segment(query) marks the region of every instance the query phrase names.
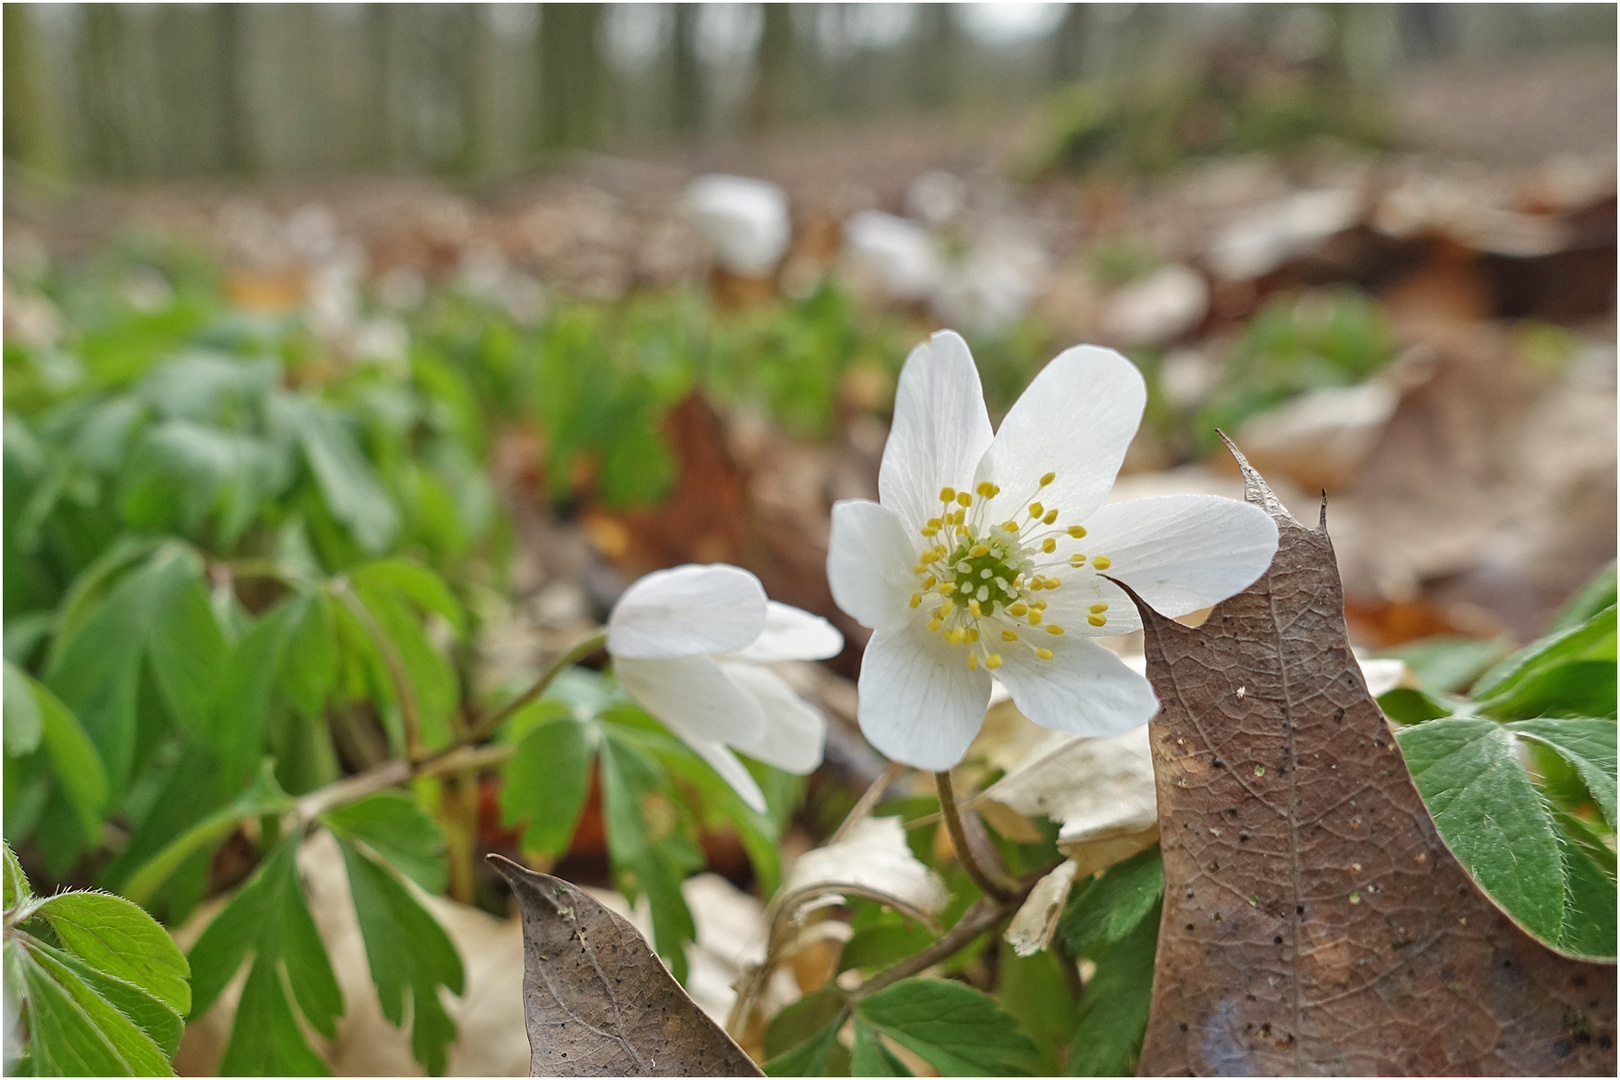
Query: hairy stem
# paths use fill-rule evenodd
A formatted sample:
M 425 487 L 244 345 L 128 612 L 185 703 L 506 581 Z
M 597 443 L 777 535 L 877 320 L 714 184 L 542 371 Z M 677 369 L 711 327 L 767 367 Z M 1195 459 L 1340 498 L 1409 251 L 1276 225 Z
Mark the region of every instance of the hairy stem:
M 506 720 L 539 697 L 557 676 L 605 644 L 607 635 L 605 630 L 599 630 L 576 645 L 553 662 L 527 690 L 498 710 L 475 723 L 460 740 L 461 744 L 477 742 L 491 734 Z
M 959 859 L 972 880 L 986 896 L 1004 902 L 1011 898 L 1013 891 L 995 879 L 980 865 L 969 846 L 956 801 L 949 771 L 935 772 L 942 816 Z

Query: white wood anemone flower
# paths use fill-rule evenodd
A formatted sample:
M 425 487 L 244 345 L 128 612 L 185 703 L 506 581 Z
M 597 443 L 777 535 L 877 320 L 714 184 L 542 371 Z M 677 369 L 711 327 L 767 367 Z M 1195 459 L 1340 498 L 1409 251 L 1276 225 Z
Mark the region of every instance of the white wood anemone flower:
M 827 722 L 820 711 L 796 695 L 767 665 L 780 661 L 826 659 L 843 649 L 842 635 L 825 619 L 769 599 L 756 576 L 732 565 L 688 565 L 650 573 L 632 584 L 617 602 L 609 618 L 607 644 L 617 678 L 631 698 L 703 758 L 758 812 L 766 810 L 762 792 L 732 749 L 799 776 L 812 772 L 822 761 Z
M 1156 610 L 1171 617 L 1209 606 L 1250 585 L 1268 567 L 1277 547 L 1277 526 L 1262 509 L 1232 500 L 1208 495 L 1181 495 L 1104 504 L 1144 410 L 1146 391 L 1139 370 L 1113 350 L 1084 345 L 1062 352 L 1036 376 L 993 435 L 973 357 L 961 337 L 945 330 L 911 352 L 899 380 L 893 422 L 879 474 L 880 503 L 849 499 L 833 506 L 828 571 L 835 602 L 873 632 L 859 675 L 859 721 L 868 741 L 894 761 L 938 772 L 958 764 L 982 724 L 995 674 L 1027 718 L 1048 728 L 1090 736 L 1113 736 L 1145 723 L 1158 708 L 1148 681 L 1090 638 L 1140 629 L 1138 614 L 1126 594 L 1102 574 L 1124 581 Z

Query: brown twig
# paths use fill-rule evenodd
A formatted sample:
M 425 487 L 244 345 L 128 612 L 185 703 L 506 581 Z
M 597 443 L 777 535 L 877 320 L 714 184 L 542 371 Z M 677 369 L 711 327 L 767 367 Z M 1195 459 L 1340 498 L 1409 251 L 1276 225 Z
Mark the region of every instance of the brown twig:
M 969 846 L 956 801 L 949 771 L 935 772 L 942 816 L 959 859 L 972 880 L 985 895 L 1000 901 L 1007 901 L 1012 895 L 1012 891 L 994 878 L 979 864 Z
M 880 776 L 863 793 L 851 809 L 833 834 L 825 841 L 825 845 L 829 846 L 840 841 L 861 821 L 865 819 L 887 791 L 908 767 L 898 762 L 891 762 Z

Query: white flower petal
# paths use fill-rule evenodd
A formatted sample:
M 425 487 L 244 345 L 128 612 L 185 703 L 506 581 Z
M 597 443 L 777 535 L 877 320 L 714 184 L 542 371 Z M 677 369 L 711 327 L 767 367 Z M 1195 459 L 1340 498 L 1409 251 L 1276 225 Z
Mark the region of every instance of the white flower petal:
M 618 601 L 610 617 L 607 648 L 614 657 L 653 659 L 735 652 L 756 641 L 766 624 L 767 604 L 764 588 L 753 574 L 733 566 L 719 564 L 706 566 L 688 565 L 650 573 L 633 583 Z
M 983 670 L 969 670 L 965 665 L 965 653 L 929 633 L 918 620 L 894 631 L 880 630 L 874 634 L 865 651 L 860 674 L 858 716 L 863 733 L 872 745 L 891 759 L 923 770 L 942 771 L 958 764 L 982 724 L 990 696 L 990 676 Z
M 685 741 L 704 740 L 738 743 L 757 738 L 766 720 L 757 698 L 728 676 L 714 660 L 704 656 L 654 660 L 616 657 L 614 667 L 618 680 L 634 701 Z
M 880 503 L 898 515 L 907 536 L 912 536 L 942 509 L 938 496 L 943 487 L 966 488 L 982 455 L 991 442 L 992 432 L 977 371 L 966 343 L 955 333 L 943 330 L 912 351 L 904 366 L 898 384 L 893 421 L 879 471 Z
M 1047 603 L 1043 628 L 1055 624 L 1063 627 L 1069 633 L 1086 637 L 1111 636 L 1129 633 L 1142 628 L 1140 617 L 1134 604 L 1123 590 L 1088 567 L 1064 569 L 1058 573 L 1063 583 L 1060 588 L 1039 594 Z M 1093 625 L 1088 618 L 1098 614 L 1105 620 L 1102 626 Z M 1092 606 L 1100 603 L 1108 605 L 1103 612 L 1092 612 Z M 1040 627 L 1033 632 L 1018 626 L 1020 634 L 1039 634 Z
M 1105 500 L 1140 421 L 1146 400 L 1145 382 L 1136 367 L 1115 351 L 1093 346 L 1081 346 L 1063 351 L 1036 376 L 1005 417 L 975 474 L 974 484 L 988 480 L 1003 489 L 988 507 L 988 521 L 1025 520 L 1026 507 L 1034 500 L 1060 511 L 1059 525 L 1079 524 Z M 1048 472 L 1056 473 L 1053 483 L 1041 489 L 1039 479 Z
M 1187 494 L 1135 500 L 1104 505 L 1084 523 L 1088 534 L 1079 544 L 1089 553 L 1107 555 L 1112 563 L 1105 573 L 1126 583 L 1160 614 L 1172 617 L 1212 605 L 1248 587 L 1268 568 L 1277 550 L 1277 526 L 1271 517 L 1257 506 L 1213 495 Z M 1069 605 L 1068 584 L 1052 594 Z
M 895 630 L 913 621 L 909 601 L 918 584 L 912 570 L 918 554 L 897 515 L 886 507 L 864 500 L 845 500 L 833 505 L 829 540 L 828 581 L 836 604 L 863 625 L 874 630 Z
M 791 660 L 820 660 L 836 655 L 843 649 L 843 636 L 827 620 L 792 606 L 768 600 L 765 626 L 757 641 L 734 654 L 740 659 L 758 663 L 767 663 Z
M 762 791 L 748 770 L 727 747 L 719 743 L 698 739 L 685 739 L 688 746 L 708 763 L 743 799 L 755 812 L 766 813 L 767 807 Z
M 1013 649 L 1003 654 L 1004 662 L 996 675 L 1008 687 L 1019 710 L 1032 721 L 1044 727 L 1086 736 L 1114 736 L 1146 723 L 1157 710 L 1157 699 L 1146 679 L 1130 670 L 1115 654 L 1095 643 L 1069 634 L 1041 642 L 1055 654 L 1052 660 L 1041 661 L 1026 649 Z
M 751 738 L 732 742 L 734 748 L 758 760 L 797 775 L 808 775 L 822 763 L 828 722 L 820 711 L 797 695 L 775 674 L 767 668 L 745 663 L 722 663 L 722 669 L 735 681 L 756 697 L 766 721 Z

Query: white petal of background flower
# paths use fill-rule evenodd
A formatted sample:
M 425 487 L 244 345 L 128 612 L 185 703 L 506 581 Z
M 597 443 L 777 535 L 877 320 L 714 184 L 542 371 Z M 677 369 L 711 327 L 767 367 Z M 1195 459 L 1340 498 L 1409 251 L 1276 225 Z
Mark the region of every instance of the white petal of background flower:
M 649 573 L 630 586 L 616 604 L 609 621 L 607 649 L 616 658 L 654 659 L 734 652 L 753 644 L 766 626 L 768 599 L 756 576 L 737 567 L 721 564 L 706 566 L 690 565 Z
M 960 653 L 929 632 L 921 621 L 914 621 L 900 630 L 875 632 L 865 651 L 858 686 L 858 716 L 863 733 L 873 746 L 890 758 L 923 770 L 945 770 L 957 765 L 982 724 L 990 695 L 990 677 L 984 670 L 967 670 Z
M 775 674 L 767 668 L 751 664 L 721 662 L 722 669 L 736 682 L 754 696 L 766 718 L 753 737 L 731 741 L 736 749 L 758 760 L 797 775 L 808 775 L 822 762 L 828 722 L 819 710 L 798 696 Z
M 1157 710 L 1158 701 L 1148 682 L 1109 650 L 1085 638 L 1065 635 L 1046 642 L 1055 654 L 1052 661 L 1040 661 L 1024 650 L 1009 651 L 996 676 L 1008 687 L 1019 710 L 1036 725 L 1086 736 L 1115 736 L 1146 723 Z
M 751 808 L 760 813 L 766 812 L 767 806 L 761 789 L 741 761 L 723 744 L 706 740 L 682 736 L 684 742 L 718 773 L 744 800 Z
M 974 485 L 985 480 L 1000 486 L 1001 494 L 989 502 L 989 520 L 1022 519 L 1025 508 L 1032 499 L 1060 510 L 1059 525 L 1080 523 L 1105 500 L 1139 424 L 1146 401 L 1145 383 L 1134 365 L 1115 351 L 1092 346 L 1079 346 L 1060 353 L 1035 378 L 1007 414 L 974 475 Z M 1053 483 L 1041 490 L 1038 480 L 1048 472 L 1056 473 Z
M 762 180 L 719 174 L 710 174 L 694 180 L 685 193 L 685 207 L 687 215 L 712 248 L 716 258 L 727 270 L 743 276 L 760 277 L 769 275 L 785 253 L 791 238 L 791 222 L 787 195 L 778 185 Z
M 862 499 L 837 502 L 833 507 L 829 542 L 828 575 L 831 592 L 839 607 L 863 625 L 874 630 L 893 630 L 912 622 L 915 613 L 906 606 L 917 585 L 913 569 L 917 550 L 898 517 L 888 508 Z
M 1189 494 L 1135 500 L 1104 505 L 1086 520 L 1087 536 L 1078 546 L 1109 555 L 1113 563 L 1107 572 L 1132 587 L 1157 613 L 1173 617 L 1211 605 L 1248 587 L 1266 570 L 1275 554 L 1278 534 L 1274 520 L 1259 507 L 1212 495 Z
M 768 663 L 792 660 L 821 660 L 838 654 L 843 648 L 843 636 L 827 620 L 794 607 L 774 601 L 768 601 L 765 627 L 754 643 L 734 653 L 737 658 L 756 663 Z
M 710 657 L 688 657 L 652 660 L 616 657 L 615 672 L 621 685 L 638 704 L 685 740 L 705 739 L 736 744 L 756 737 L 767 720 L 757 698 L 732 679 Z
M 938 509 L 941 487 L 966 488 L 992 436 L 978 373 L 966 343 L 954 332 L 942 331 L 912 351 L 905 364 L 898 383 L 892 427 L 880 466 L 879 487 L 881 504 L 898 515 L 908 536 L 913 535 Z

